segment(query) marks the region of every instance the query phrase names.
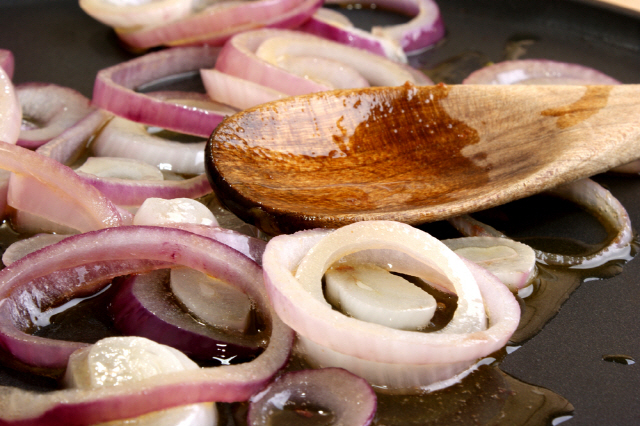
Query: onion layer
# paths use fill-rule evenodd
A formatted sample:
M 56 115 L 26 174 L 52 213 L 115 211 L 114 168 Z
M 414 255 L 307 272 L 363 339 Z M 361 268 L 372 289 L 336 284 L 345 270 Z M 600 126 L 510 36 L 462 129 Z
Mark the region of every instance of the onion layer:
M 362 379 L 342 369 L 332 368 L 328 368 L 320 370 L 306 370 L 290 372 L 280 377 L 266 389 L 260 393 L 252 397 L 248 415 L 248 425 L 253 426 L 264 426 L 277 424 L 278 414 L 284 410 L 295 410 L 307 418 L 315 418 L 324 420 L 327 424 L 357 426 L 366 426 L 372 422 L 376 411 L 377 399 L 371 387 Z
M 41 394 L 15 389 L 3 389 L 0 401 L 0 423 L 27 425 L 88 425 L 111 420 L 134 417 L 150 412 L 186 404 L 214 401 L 228 402 L 245 400 L 262 388 L 287 361 L 293 337 L 291 330 L 280 321 L 271 308 L 263 286 L 259 266 L 238 252 L 205 237 L 172 228 L 138 227 L 118 227 L 70 237 L 46 249 L 30 254 L 0 272 L 0 295 L 5 301 L 14 299 L 19 294 L 29 294 L 33 281 L 49 274 L 61 265 L 79 269 L 98 260 L 107 264 L 112 276 L 141 271 L 140 265 L 133 269 L 124 265 L 123 257 L 147 261 L 146 270 L 163 267 L 170 263 L 182 264 L 212 275 L 239 287 L 251 297 L 270 325 L 271 335 L 269 345 L 254 361 L 240 365 L 206 368 L 185 372 L 163 374 L 118 387 L 84 390 L 65 390 Z
M 560 197 L 576 203 L 598 218 L 607 229 L 615 230 L 615 236 L 600 250 L 590 255 L 582 256 L 576 256 L 564 255 L 535 250 L 537 260 L 544 264 L 569 266 L 576 269 L 585 269 L 598 267 L 613 259 L 629 259 L 633 234 L 630 219 L 626 210 L 612 194 L 593 180 L 583 179 L 547 191 L 548 194 Z M 499 231 L 466 215 L 450 219 L 449 222 L 464 235 L 471 236 L 488 236 L 504 238 L 509 238 Z
M 0 68 L 4 69 L 5 72 L 10 79 L 12 79 L 14 71 L 15 63 L 15 59 L 12 51 L 5 49 L 0 49 Z
M 0 142 L 15 144 L 19 137 L 21 126 L 22 114 L 18 98 L 15 89 L 9 76 L 4 70 L 4 68 L 0 67 Z

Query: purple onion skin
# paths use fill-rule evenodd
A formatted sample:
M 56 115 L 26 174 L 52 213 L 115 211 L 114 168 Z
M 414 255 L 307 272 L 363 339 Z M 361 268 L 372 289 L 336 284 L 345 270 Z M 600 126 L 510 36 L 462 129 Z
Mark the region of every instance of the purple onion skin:
M 224 339 L 224 334 L 220 333 L 220 340 L 213 335 L 210 328 L 193 320 L 193 330 L 186 329 L 177 323 L 176 318 L 183 318 L 187 321 L 191 320 L 186 312 L 177 310 L 181 308 L 164 298 L 155 302 L 164 304 L 168 311 L 150 308 L 136 294 L 140 292 L 156 295 L 158 291 L 149 291 L 149 286 L 163 286 L 162 280 L 154 279 L 152 283 L 144 281 L 144 277 L 140 275 L 134 275 L 123 279 L 119 284 L 121 288 L 115 296 L 109 308 L 114 320 L 115 327 L 123 334 L 144 337 L 179 350 L 193 358 L 204 361 L 233 359 L 234 363 L 250 361 L 262 352 L 263 348 L 256 345 L 245 345 L 232 343 Z M 175 307 L 174 313 L 168 310 Z M 198 328 L 203 333 L 197 333 Z

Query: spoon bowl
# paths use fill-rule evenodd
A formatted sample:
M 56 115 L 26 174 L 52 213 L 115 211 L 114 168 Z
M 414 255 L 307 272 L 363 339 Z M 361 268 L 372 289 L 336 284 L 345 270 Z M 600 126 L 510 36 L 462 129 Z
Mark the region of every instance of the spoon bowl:
M 207 173 L 217 195 L 234 213 L 270 234 L 289 233 L 302 229 L 340 226 L 361 220 L 395 220 L 415 225 L 488 208 L 540 192 L 558 185 L 602 172 L 640 157 L 640 85 L 594 86 L 512 86 L 458 85 L 406 86 L 331 91 L 289 98 L 255 107 L 226 118 L 213 132 L 205 151 Z

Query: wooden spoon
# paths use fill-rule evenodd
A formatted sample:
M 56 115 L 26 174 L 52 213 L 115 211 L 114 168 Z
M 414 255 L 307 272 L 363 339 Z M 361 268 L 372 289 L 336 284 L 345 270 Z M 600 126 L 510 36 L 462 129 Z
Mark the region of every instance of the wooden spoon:
M 640 157 L 640 85 L 598 86 L 525 86 L 442 85 L 417 87 L 406 85 L 401 87 L 342 90 L 288 98 L 243 111 L 224 120 L 213 133 L 206 149 L 207 174 L 218 196 L 233 212 L 271 234 L 288 233 L 304 228 L 341 226 L 355 221 L 387 219 L 417 224 L 484 209 L 537 193 L 558 185 L 602 172 Z

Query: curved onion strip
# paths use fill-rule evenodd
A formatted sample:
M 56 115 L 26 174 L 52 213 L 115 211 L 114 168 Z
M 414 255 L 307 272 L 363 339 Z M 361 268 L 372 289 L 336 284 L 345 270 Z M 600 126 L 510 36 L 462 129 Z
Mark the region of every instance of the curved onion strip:
M 293 275 L 296 268 L 311 248 L 330 232 L 315 230 L 276 237 L 269 242 L 263 258 L 266 285 L 273 304 L 280 317 L 300 334 L 322 345 L 349 355 L 380 362 L 403 363 L 447 363 L 478 358 L 486 354 L 486 350 L 501 342 L 490 332 L 477 330 L 484 327 L 484 306 L 477 287 L 468 286 L 469 296 L 467 302 L 472 308 L 468 310 L 471 324 L 458 324 L 463 328 L 473 328 L 475 332 L 467 333 L 463 332 L 449 333 L 444 332 L 422 333 L 392 329 L 375 324 L 365 323 L 339 313 L 323 300 L 319 300 L 321 293 L 316 287 L 311 295 Z M 392 229 L 401 229 L 400 233 L 395 235 L 395 244 L 386 243 L 382 245 L 404 252 L 414 259 L 431 267 L 432 261 L 427 258 L 426 249 L 416 250 L 399 247 L 405 238 L 426 244 L 431 237 L 414 228 L 393 222 L 383 222 Z M 451 256 L 444 255 L 448 263 L 428 268 L 448 272 L 453 265 L 457 265 L 447 278 L 458 277 L 453 280 L 474 281 L 468 268 L 462 264 L 462 260 L 446 249 Z M 340 228 L 346 233 L 351 226 L 370 226 L 375 229 L 383 229 L 379 222 L 365 222 Z M 351 251 L 376 248 L 379 244 L 368 243 L 359 248 L 355 242 Z M 339 243 L 335 250 L 348 254 L 348 250 Z M 466 311 L 464 295 L 457 310 Z M 347 238 L 344 245 L 348 246 L 351 239 Z M 450 329 L 456 326 L 456 321 Z M 503 285 L 504 291 L 509 292 Z
M 102 109 L 96 109 L 73 126 L 55 138 L 36 149 L 36 152 L 57 161 L 62 164 L 69 166 L 75 162 L 86 150 L 89 141 L 98 131 L 113 115 Z
M 104 0 L 80 0 L 79 5 L 86 13 L 95 19 L 109 26 L 123 28 L 166 24 L 189 14 L 192 10 L 192 0 L 152 0 L 128 2 Z
M 100 71 L 97 73 L 93 94 L 93 104 L 130 120 L 178 132 L 208 138 L 213 130 L 222 120 L 228 110 L 218 111 L 196 107 L 142 93 L 135 92 L 136 88 L 157 80 L 181 74 L 198 71 L 203 68 L 212 68 L 217 60 L 219 48 L 201 46 L 169 49 L 151 53 Z
M 620 84 L 620 82 L 597 70 L 577 64 L 568 63 L 542 59 L 521 59 L 501 62 L 487 66 L 471 73 L 467 78 L 463 80 L 463 84 L 603 84 L 607 85 Z
M 134 181 L 126 179 L 112 178 L 104 178 L 80 172 L 76 173 L 82 181 L 96 188 L 113 203 L 125 207 L 135 207 L 139 206 L 148 198 L 162 198 L 166 199 L 183 198 L 198 198 L 210 193 L 212 190 L 205 173 L 195 177 L 183 180 L 165 180 L 161 181 L 153 180 L 148 180 Z
M 371 31 L 373 35 L 396 41 L 408 53 L 418 52 L 431 46 L 444 37 L 445 30 L 438 6 L 433 0 L 334 0 L 328 0 L 324 3 L 350 4 L 374 4 L 378 7 L 409 15 L 414 17 L 408 23 L 384 27 L 374 26 Z
M 304 409 L 308 407 L 321 407 L 332 415 L 333 420 L 332 424 L 355 426 L 368 426 L 373 420 L 377 406 L 377 398 L 371 386 L 364 380 L 342 369 L 334 368 L 328 368 L 320 370 L 305 370 L 290 372 L 278 378 L 262 392 L 252 397 L 249 407 L 248 420 L 248 426 L 265 426 L 274 424 L 278 411 L 297 407 Z
M 214 100 L 241 109 L 246 109 L 264 103 L 284 98 L 289 95 L 259 84 L 221 72 L 215 69 L 204 69 L 200 71 L 202 80 L 208 95 Z
M 164 45 L 193 45 L 198 44 L 221 45 L 230 37 L 238 33 L 259 27 L 295 28 L 307 20 L 322 4 L 322 0 L 260 0 L 249 2 L 231 2 L 215 4 L 199 12 L 165 25 L 147 27 L 133 31 L 118 29 L 116 31 L 120 39 L 131 47 L 142 49 Z
M 356 70 L 372 85 L 401 85 L 408 81 L 414 84 L 433 84 L 426 76 L 414 69 L 369 52 L 308 34 L 292 31 L 263 29 L 240 34 L 234 37 L 222 48 L 215 70 L 263 85 L 291 96 L 327 90 L 333 88 L 325 84 L 315 82 L 302 76 L 295 75 L 276 65 L 280 57 L 284 55 L 315 56 L 340 62 Z
M 140 336 L 177 349 L 189 356 L 204 360 L 245 360 L 253 358 L 261 352 L 261 341 L 264 335 L 247 336 L 243 334 L 226 332 L 194 320 L 193 315 L 185 310 L 170 298 L 167 297 L 166 283 L 169 279 L 169 270 L 159 270 L 128 277 L 118 283 L 119 289 L 109 305 L 109 311 L 113 314 L 115 327 L 127 336 Z M 210 296 L 205 302 L 211 304 L 217 302 Z
M 145 125 L 119 117 L 114 117 L 94 139 L 91 146 L 94 154 L 99 157 L 120 157 L 134 159 L 145 162 L 162 170 L 167 170 L 176 173 L 194 175 L 204 173 L 204 148 L 206 144 L 206 139 L 200 142 L 184 143 L 170 140 L 150 134 Z
M 0 400 L 0 419 L 6 424 L 37 425 L 41 426 L 70 424 L 87 425 L 112 420 L 138 416 L 146 413 L 185 404 L 212 401 L 228 402 L 245 400 L 262 388 L 287 361 L 293 338 L 293 332 L 280 321 L 271 308 L 262 283 L 260 267 L 236 251 L 205 237 L 176 229 L 149 227 L 117 227 L 70 237 L 59 243 L 29 255 L 0 272 L 0 296 L 7 297 L 29 288 L 29 282 L 55 270 L 62 264 L 73 269 L 96 260 L 110 263 L 114 274 L 141 272 L 118 268 L 122 258 L 146 259 L 150 262 L 173 263 L 191 267 L 237 286 L 252 298 L 271 326 L 270 343 L 264 352 L 253 361 L 245 364 L 201 369 L 189 372 L 163 374 L 138 382 L 107 389 L 91 390 L 64 390 L 41 394 L 15 389 L 3 388 Z
M 8 202 L 10 206 L 32 213 L 83 232 L 96 229 L 124 225 L 130 223 L 131 217 L 120 210 L 93 186 L 84 182 L 73 170 L 47 157 L 20 147 L 0 142 L 0 168 L 13 172 L 9 186 Z
M 354 27 L 352 23 L 343 15 L 331 9 L 324 8 L 320 8 L 308 21 L 298 28 L 299 30 L 343 44 L 366 50 L 379 55 L 384 56 L 397 62 L 407 63 L 407 58 L 400 45 L 396 41 L 376 36 L 364 30 Z
M 4 69 L 5 72 L 10 79 L 12 79 L 15 67 L 15 59 L 12 51 L 5 49 L 0 49 L 0 68 Z
M 297 347 L 314 367 L 324 367 L 331 366 L 344 368 L 361 377 L 384 392 L 405 394 L 425 391 L 435 387 L 440 388 L 440 384 L 472 368 L 478 359 L 469 359 L 455 362 L 433 363 L 383 363 L 360 357 L 349 356 L 319 345 L 309 339 L 299 335 Z M 505 345 L 519 324 L 520 316 L 520 309 L 512 294 L 497 278 L 484 269 L 464 259 L 465 265 L 470 269 L 479 286 L 487 311 L 489 326 L 485 332 L 494 343 L 487 346 L 485 352 L 477 358 L 486 356 Z
M 18 140 L 21 128 L 22 116 L 21 108 L 19 102 L 14 86 L 9 76 L 4 70 L 4 68 L 0 67 L 0 142 L 15 144 Z
M 633 233 L 629 216 L 622 204 L 608 191 L 591 179 L 582 179 L 553 189 L 545 193 L 560 197 L 576 203 L 598 218 L 605 227 L 616 231 L 616 235 L 605 247 L 593 254 L 584 256 L 574 256 L 551 253 L 535 250 L 537 260 L 544 264 L 569 266 L 579 269 L 594 268 L 616 258 L 629 258 Z M 491 227 L 467 215 L 449 219 L 449 222 L 465 236 L 487 236 L 507 238 L 507 236 Z
M 53 84 L 37 83 L 29 83 L 16 86 L 16 91 L 22 110 L 23 120 L 28 120 L 34 123 L 33 127 L 22 128 L 17 144 L 30 149 L 34 149 L 56 137 L 73 126 L 93 111 L 90 105 L 90 100 L 75 90 Z

